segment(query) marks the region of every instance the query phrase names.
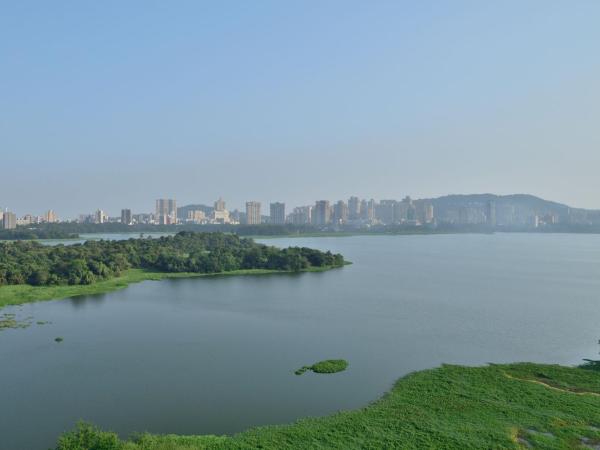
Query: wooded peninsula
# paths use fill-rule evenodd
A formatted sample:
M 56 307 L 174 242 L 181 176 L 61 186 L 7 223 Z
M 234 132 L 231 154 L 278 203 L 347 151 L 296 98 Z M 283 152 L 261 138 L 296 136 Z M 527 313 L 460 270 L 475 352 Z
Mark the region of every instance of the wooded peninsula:
M 130 281 L 140 281 L 147 272 L 150 279 L 157 279 L 157 274 L 178 275 L 222 274 L 233 273 L 296 272 L 340 267 L 345 264 L 344 256 L 303 247 L 279 248 L 256 243 L 251 239 L 224 233 L 199 233 L 183 231 L 175 235 L 156 238 L 142 238 L 116 241 L 103 240 L 97 241 L 88 241 L 82 244 L 48 246 L 32 241 L 20 241 L 0 243 L 0 293 L 5 292 L 7 300 L 15 288 L 23 286 L 46 288 L 88 286 L 102 283 L 110 287 L 110 280 L 125 278 L 132 273 L 137 275 Z

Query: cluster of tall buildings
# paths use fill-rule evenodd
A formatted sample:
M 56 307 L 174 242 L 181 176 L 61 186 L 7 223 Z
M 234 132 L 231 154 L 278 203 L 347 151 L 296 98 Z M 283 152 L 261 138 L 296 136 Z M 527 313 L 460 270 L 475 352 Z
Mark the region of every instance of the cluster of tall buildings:
M 441 223 L 445 223 L 459 225 L 485 225 L 493 228 L 498 227 L 502 228 L 519 227 L 531 227 L 536 228 L 541 225 L 558 223 L 559 219 L 558 214 L 548 213 L 541 213 L 530 208 L 525 208 L 521 207 L 517 204 L 504 202 L 498 203 L 492 199 L 485 201 L 470 201 L 464 202 L 459 205 L 446 205 L 439 213 L 438 219 Z
M 285 202 L 271 202 L 266 209 L 258 200 L 247 201 L 243 210 L 228 210 L 225 202 L 221 197 L 210 206 L 203 204 L 179 206 L 174 198 L 155 199 L 154 212 L 133 214 L 131 209 L 122 209 L 120 216 L 111 217 L 101 208 L 90 214 L 80 215 L 77 221 L 81 223 L 120 223 L 128 225 L 142 224 L 159 225 L 191 224 L 206 225 L 215 224 L 248 225 L 271 224 L 277 225 L 292 224 L 298 226 L 315 226 L 323 229 L 360 228 L 383 225 L 419 226 L 430 225 L 484 226 L 500 229 L 513 229 L 534 228 L 551 225 L 565 226 L 572 225 L 600 225 L 600 210 L 573 209 L 567 206 L 526 195 L 497 196 L 492 194 L 475 194 L 471 195 L 453 195 L 429 199 L 414 200 L 407 196 L 401 200 L 389 199 L 375 200 L 352 196 L 346 200 L 331 201 L 327 200 L 316 200 L 313 204 L 294 207 L 288 212 Z M 41 216 L 26 215 L 18 218 L 13 212 L 0 210 L 0 228 L 7 229 L 41 223 L 59 222 L 57 214 L 51 209 Z
M 434 219 L 434 208 L 430 202 L 418 200 L 414 201 L 408 196 L 401 200 L 382 200 L 377 203 L 374 199 L 366 200 L 353 196 L 346 201 L 340 200 L 332 204 L 327 200 L 319 200 L 312 205 L 296 207 L 288 217 L 286 222 L 298 225 L 313 225 L 322 227 L 329 226 L 358 225 L 370 225 L 381 224 L 385 225 L 398 224 L 409 224 L 416 225 L 433 223 Z
M 41 216 L 34 216 L 30 214 L 26 214 L 21 217 L 17 217 L 16 214 L 7 210 L 3 211 L 0 210 L 0 228 L 5 229 L 14 229 L 18 226 L 24 226 L 43 223 L 55 223 L 60 221 L 57 215 L 53 210 L 49 210 Z
M 244 211 L 226 209 L 226 202 L 221 198 L 215 201 L 212 207 L 204 205 L 188 205 L 178 208 L 176 200 L 168 198 L 156 199 L 153 213 L 133 214 L 131 209 L 122 209 L 119 217 L 111 217 L 101 208 L 90 214 L 81 214 L 76 221 L 80 223 L 92 223 L 99 224 L 108 223 L 168 225 L 181 224 L 238 224 L 257 225 L 265 223 L 280 225 L 288 224 L 301 225 L 311 225 L 321 227 L 351 225 L 390 224 L 413 223 L 413 224 L 430 223 L 434 220 L 433 207 L 430 203 L 411 200 L 409 196 L 400 201 L 392 200 L 382 200 L 378 203 L 373 199 L 368 200 L 351 197 L 346 201 L 342 200 L 332 203 L 328 200 L 318 200 L 312 205 L 295 207 L 288 215 L 286 211 L 286 204 L 282 202 L 273 202 L 269 204 L 268 213 L 264 216 L 261 201 L 246 201 Z M 0 222 L 3 228 L 14 228 L 18 225 L 27 225 L 46 222 L 51 223 L 60 221 L 54 211 L 49 210 L 42 216 L 35 217 L 28 215 L 18 219 L 10 212 L 0 213 Z
M 176 200 L 172 199 L 157 199 L 155 211 L 156 223 L 160 225 L 166 225 L 177 224 L 177 211 Z

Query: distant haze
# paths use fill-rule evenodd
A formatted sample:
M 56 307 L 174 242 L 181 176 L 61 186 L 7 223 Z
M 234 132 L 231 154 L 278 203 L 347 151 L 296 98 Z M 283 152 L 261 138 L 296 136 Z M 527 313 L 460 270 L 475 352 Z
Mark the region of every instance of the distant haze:
M 545 0 L 488 2 L 328 1 L 197 2 L 115 1 L 98 2 L 4 2 L 0 14 L 0 161 L 1 172 L 0 205 L 21 214 L 54 209 L 64 218 L 101 208 L 116 216 L 122 207 L 138 212 L 153 211 L 156 197 L 176 198 L 179 205 L 212 202 L 222 195 L 229 209 L 242 208 L 246 200 L 285 201 L 290 207 L 323 199 L 428 197 L 457 193 L 528 193 L 578 207 L 600 208 L 600 51 L 600 1 L 588 0 L 574 2 Z

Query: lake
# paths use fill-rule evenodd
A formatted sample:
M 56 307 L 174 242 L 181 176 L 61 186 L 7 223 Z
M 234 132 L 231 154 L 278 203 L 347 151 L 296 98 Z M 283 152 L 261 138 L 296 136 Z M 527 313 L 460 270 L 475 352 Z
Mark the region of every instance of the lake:
M 269 245 L 312 247 L 341 253 L 354 264 L 323 273 L 184 279 L 144 282 L 113 293 L 4 308 L 0 313 L 16 313 L 18 318 L 34 317 L 32 327 L 0 331 L 2 406 L 0 410 L 0 450 L 44 450 L 53 446 L 59 434 L 82 419 L 127 436 L 136 431 L 188 434 L 230 434 L 258 425 L 288 423 L 302 417 L 325 415 L 343 409 L 362 407 L 382 395 L 402 374 L 447 363 L 477 365 L 493 362 L 532 361 L 572 365 L 598 356 L 600 332 L 600 235 L 540 234 L 466 234 L 454 235 L 283 238 L 262 240 Z M 294 375 L 294 369 L 327 358 L 345 358 L 351 364 L 346 372 L 332 375 Z M 39 326 L 35 321 L 51 321 Z

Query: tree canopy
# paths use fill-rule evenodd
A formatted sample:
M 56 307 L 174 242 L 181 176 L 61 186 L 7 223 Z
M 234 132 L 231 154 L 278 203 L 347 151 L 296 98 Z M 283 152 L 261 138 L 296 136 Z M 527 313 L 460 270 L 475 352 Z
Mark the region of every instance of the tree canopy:
M 288 271 L 300 271 L 315 267 L 341 266 L 345 263 L 342 255 L 301 247 L 279 248 L 256 243 L 251 239 L 223 233 L 198 233 L 183 231 L 174 236 L 155 238 L 142 238 L 117 241 L 102 240 L 98 241 L 88 241 L 82 244 L 46 246 L 34 241 L 23 241 L 0 243 L 0 285 L 28 284 L 37 286 L 70 284 L 71 285 L 88 284 L 118 276 L 127 269 L 135 268 L 166 272 L 218 273 L 246 269 L 264 269 Z

